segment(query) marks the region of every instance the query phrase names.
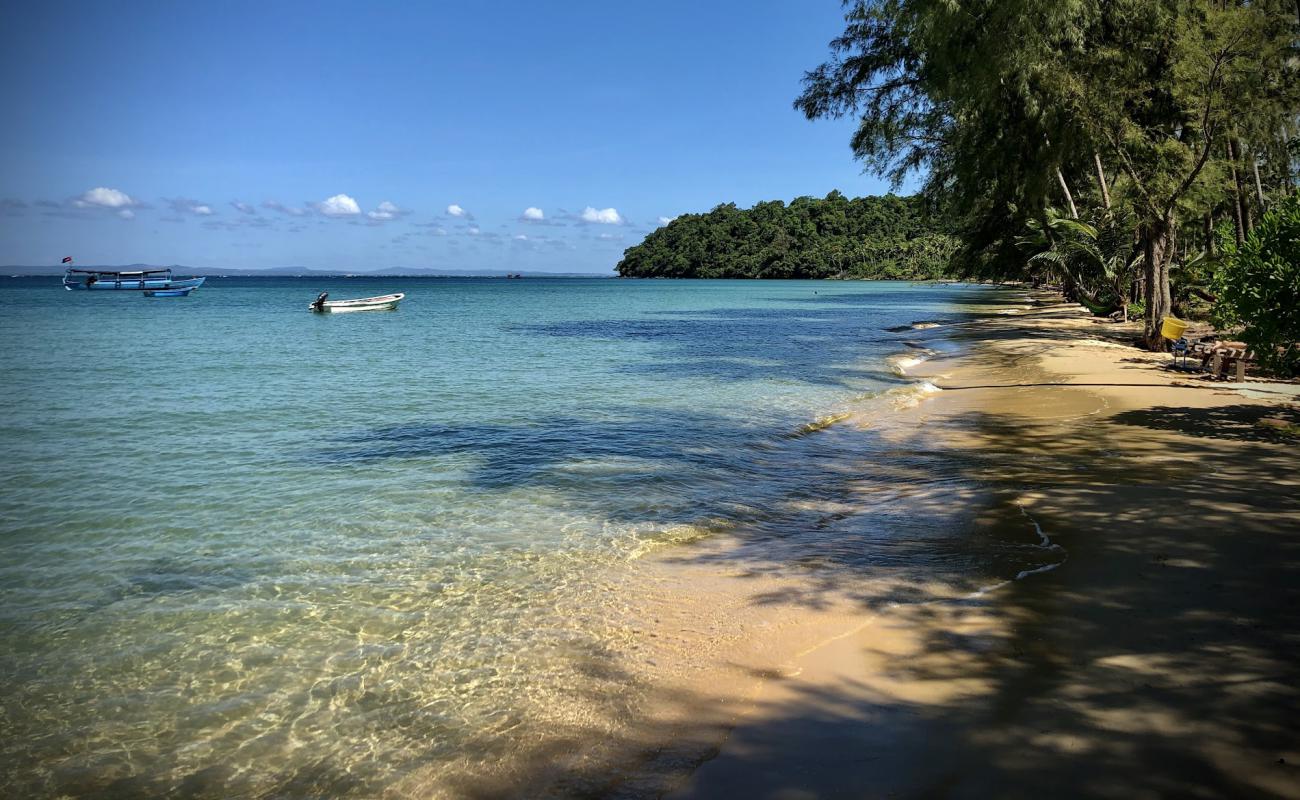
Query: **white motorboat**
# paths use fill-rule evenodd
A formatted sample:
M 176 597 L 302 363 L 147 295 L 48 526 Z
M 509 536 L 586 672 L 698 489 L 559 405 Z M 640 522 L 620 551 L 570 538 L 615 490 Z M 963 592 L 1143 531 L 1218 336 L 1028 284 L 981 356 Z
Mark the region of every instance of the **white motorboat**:
M 328 292 L 322 292 L 315 301 L 309 304 L 309 309 L 315 312 L 323 312 L 336 313 L 360 311 L 392 310 L 396 308 L 398 303 L 405 297 L 404 293 L 399 293 L 358 299 L 327 301 Z

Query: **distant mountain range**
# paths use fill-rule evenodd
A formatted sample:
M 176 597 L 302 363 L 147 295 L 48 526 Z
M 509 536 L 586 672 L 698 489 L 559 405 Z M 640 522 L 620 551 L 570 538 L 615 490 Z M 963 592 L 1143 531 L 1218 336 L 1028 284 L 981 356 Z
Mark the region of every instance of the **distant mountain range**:
M 177 276 L 244 277 L 415 277 L 503 277 L 517 275 L 528 277 L 616 277 L 597 273 L 560 273 L 535 271 L 491 270 L 460 270 L 395 267 L 364 271 L 324 270 L 298 266 L 277 267 L 262 269 L 209 268 L 168 265 L 131 264 L 127 265 L 77 265 L 73 268 L 97 270 L 126 271 L 171 268 Z M 66 269 L 60 265 L 0 265 L 0 276 L 30 276 L 61 275 Z

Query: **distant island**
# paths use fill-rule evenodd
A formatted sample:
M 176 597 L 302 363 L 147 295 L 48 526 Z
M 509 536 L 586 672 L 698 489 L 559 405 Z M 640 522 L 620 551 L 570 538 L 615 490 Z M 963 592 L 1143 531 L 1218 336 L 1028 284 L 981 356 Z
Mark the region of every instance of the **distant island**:
M 615 270 L 623 277 L 714 278 L 762 278 L 785 279 L 818 278 L 922 280 L 941 278 L 958 243 L 946 228 L 925 211 L 920 197 L 872 196 L 849 199 L 836 190 L 824 198 L 798 197 L 787 204 L 779 200 L 761 202 L 746 210 L 731 203 L 719 205 L 707 213 L 682 215 L 627 250 Z

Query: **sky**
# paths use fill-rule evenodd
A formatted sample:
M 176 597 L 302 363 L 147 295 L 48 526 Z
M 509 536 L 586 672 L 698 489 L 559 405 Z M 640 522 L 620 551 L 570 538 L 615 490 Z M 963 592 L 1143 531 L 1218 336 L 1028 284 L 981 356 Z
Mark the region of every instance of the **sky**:
M 0 29 L 0 109 L 0 265 L 56 264 L 69 254 L 82 264 L 158 264 L 255 269 L 288 265 L 364 272 L 388 267 L 610 273 L 625 249 L 678 214 L 840 190 L 850 196 L 885 193 L 888 185 L 863 173 L 848 147 L 853 120 L 808 121 L 791 107 L 804 72 L 820 63 L 843 22 L 838 0 L 619 3 L 603 2 L 357 3 L 309 2 L 10 2 Z

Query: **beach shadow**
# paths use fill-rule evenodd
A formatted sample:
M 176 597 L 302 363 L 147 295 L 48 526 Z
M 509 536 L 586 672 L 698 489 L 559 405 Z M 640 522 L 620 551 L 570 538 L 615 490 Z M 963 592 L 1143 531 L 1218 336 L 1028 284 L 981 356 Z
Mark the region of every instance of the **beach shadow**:
M 1257 404 L 1241 404 L 1206 408 L 1172 407 L 1167 406 L 1133 410 L 1117 414 L 1113 419 L 1120 424 L 1175 432 L 1195 437 L 1253 442 L 1283 442 L 1288 440 L 1284 434 L 1259 422 L 1266 418 L 1283 418 L 1294 424 L 1300 424 L 1300 414 Z
M 1204 430 L 1252 424 L 1242 408 L 1230 407 L 1218 416 L 1184 408 L 1157 416 L 1178 421 L 1141 434 L 1124 432 L 1148 420 L 1123 413 L 1081 426 L 987 411 L 957 416 L 944 424 L 978 439 L 962 469 L 1004 489 L 1037 497 L 1029 512 L 1069 557 L 1057 570 L 1011 582 L 968 607 L 992 623 L 988 636 L 961 632 L 962 603 L 915 586 L 905 602 L 891 597 L 879 623 L 904 631 L 911 644 L 902 653 L 859 639 L 861 657 L 877 664 L 872 683 L 849 678 L 785 686 L 785 698 L 762 706 L 731 736 L 723 758 L 702 767 L 674 797 L 1004 796 L 1009 797 L 1286 797 L 1300 784 L 1294 752 L 1293 720 L 1300 711 L 1300 673 L 1291 644 L 1300 633 L 1300 497 L 1267 491 L 1278 475 L 1295 474 L 1300 458 L 1292 447 L 1240 434 L 1205 436 Z M 867 576 L 845 563 L 799 591 L 754 596 L 754 604 L 809 604 L 809 591 L 827 603 Z M 975 529 L 1011 524 L 1020 509 L 992 501 L 979 514 Z M 883 608 L 861 593 L 857 600 L 870 608 Z

